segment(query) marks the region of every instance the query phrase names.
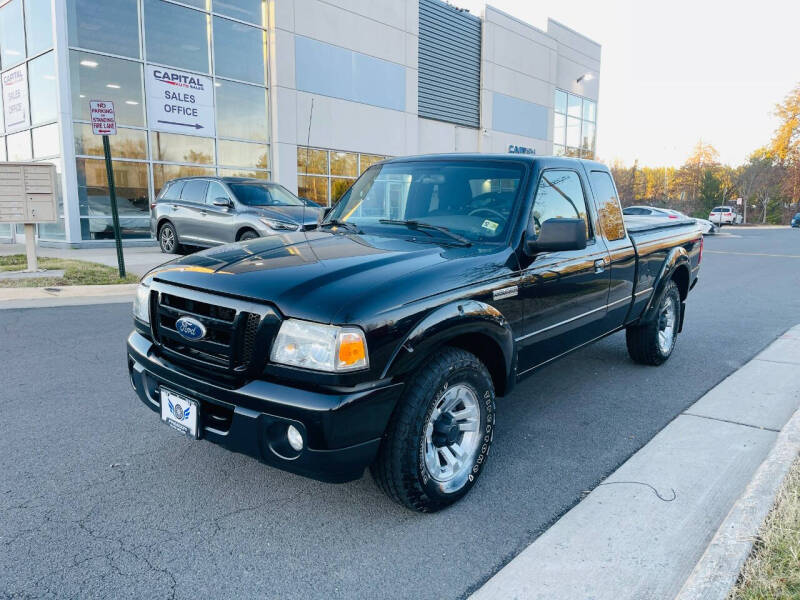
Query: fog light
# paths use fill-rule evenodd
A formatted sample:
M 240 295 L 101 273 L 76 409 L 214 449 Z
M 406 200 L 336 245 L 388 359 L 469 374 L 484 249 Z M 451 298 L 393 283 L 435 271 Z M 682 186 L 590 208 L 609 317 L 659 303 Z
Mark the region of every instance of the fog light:
M 304 441 L 302 435 L 298 429 L 292 425 L 289 425 L 287 429 L 287 437 L 289 444 L 292 448 L 298 452 L 302 450 L 304 445 Z

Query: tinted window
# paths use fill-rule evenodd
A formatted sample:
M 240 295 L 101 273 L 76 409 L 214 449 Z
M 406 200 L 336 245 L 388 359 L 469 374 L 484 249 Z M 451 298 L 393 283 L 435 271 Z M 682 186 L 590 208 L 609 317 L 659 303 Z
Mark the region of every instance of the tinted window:
M 114 103 L 116 121 L 118 126 L 130 125 L 137 126 L 144 126 L 144 120 L 142 90 L 142 68 L 140 63 L 84 52 L 70 51 L 70 74 L 73 112 L 76 119 L 90 121 L 89 104 L 90 99 L 100 98 Z
M 576 172 L 564 170 L 547 170 L 541 176 L 534 203 L 532 215 L 534 232 L 538 237 L 540 230 L 541 224 L 550 219 L 557 219 L 561 218 L 572 219 L 578 218 L 583 219 L 586 225 L 587 239 L 592 237 L 591 229 L 588 218 L 585 198 L 579 176 Z
M 208 50 L 208 35 L 207 18 L 204 13 L 158 0 L 145 0 L 144 6 L 146 51 L 148 61 L 205 73 L 209 73 Z
M 213 205 L 213 201 L 218 198 L 224 198 L 229 199 L 229 195 L 225 189 L 220 183 L 215 181 L 211 181 L 208 185 L 205 200 L 206 204 Z
M 70 45 L 78 47 L 132 57 L 139 58 L 139 24 L 137 0 L 103 0 L 101 8 L 96 0 L 68 0 L 67 6 L 69 37 Z
M 0 62 L 2 69 L 6 69 L 24 60 L 26 56 L 24 33 L 22 0 L 12 0 L 0 9 Z
M 161 198 L 164 200 L 178 200 L 179 198 L 185 182 L 181 180 L 168 183 Z
M 592 188 L 597 201 L 600 226 L 607 239 L 612 241 L 625 238 L 625 229 L 616 190 L 611 177 L 607 172 L 599 171 L 592 171 L 590 176 Z
M 261 25 L 265 25 L 262 12 L 261 0 L 214 0 L 214 11 L 237 19 L 254 23 Z
M 272 193 L 274 190 L 273 186 L 256 183 L 235 183 L 230 186 L 236 197 L 241 202 L 249 206 L 272 206 L 288 204 L 299 206 L 303 204 L 300 200 L 291 196 L 288 198 L 282 195 Z
M 260 141 L 266 142 L 268 138 L 268 130 L 266 92 L 264 88 L 221 80 L 215 81 L 217 120 L 217 134 L 221 137 L 227 137 Z
M 190 180 L 185 183 L 182 191 L 181 198 L 186 201 L 191 202 L 203 203 L 207 184 L 206 180 Z
M 269 189 L 271 196 L 276 203 L 280 205 L 301 205 L 305 203 L 280 185 L 270 185 Z
M 219 17 L 214 17 L 214 60 L 216 75 L 263 85 L 265 81 L 265 35 L 263 30 Z
M 57 110 L 56 101 L 57 95 L 54 58 L 54 52 L 49 52 L 29 62 L 28 72 L 31 121 L 34 125 L 56 120 L 57 116 Z
M 28 56 L 34 56 L 52 47 L 51 0 L 25 0 L 25 10 Z

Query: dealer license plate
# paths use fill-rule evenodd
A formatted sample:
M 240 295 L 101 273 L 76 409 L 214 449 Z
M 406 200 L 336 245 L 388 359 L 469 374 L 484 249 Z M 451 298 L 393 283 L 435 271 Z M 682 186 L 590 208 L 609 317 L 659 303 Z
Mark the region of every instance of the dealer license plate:
M 199 436 L 199 403 L 195 401 L 166 389 L 162 388 L 160 393 L 161 395 L 161 419 L 168 425 L 178 431 L 190 437 L 197 439 Z

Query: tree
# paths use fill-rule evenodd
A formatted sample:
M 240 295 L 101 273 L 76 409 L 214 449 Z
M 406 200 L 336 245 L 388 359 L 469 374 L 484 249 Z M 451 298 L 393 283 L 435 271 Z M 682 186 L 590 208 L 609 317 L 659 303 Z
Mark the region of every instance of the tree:
M 784 172 L 780 187 L 787 200 L 795 205 L 795 211 L 800 212 L 800 83 L 775 108 L 775 114 L 779 120 L 779 125 L 774 134 L 769 146 L 768 150 L 776 162 Z

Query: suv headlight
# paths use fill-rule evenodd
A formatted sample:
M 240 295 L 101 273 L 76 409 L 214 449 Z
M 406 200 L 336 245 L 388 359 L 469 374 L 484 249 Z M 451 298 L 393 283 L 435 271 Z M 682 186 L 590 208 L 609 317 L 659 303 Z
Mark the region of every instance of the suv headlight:
M 261 217 L 259 220 L 266 225 L 271 229 L 278 231 L 295 231 L 299 229 L 300 225 L 296 223 L 283 221 Z
M 149 324 L 149 309 L 150 291 L 149 287 L 141 282 L 137 288 L 135 298 L 133 304 L 133 313 L 134 317 L 144 322 Z
M 365 369 L 369 366 L 366 342 L 363 331 L 357 328 L 335 326 L 293 319 L 289 319 L 283 322 L 272 347 L 270 358 L 272 362 L 320 371 L 339 372 Z

